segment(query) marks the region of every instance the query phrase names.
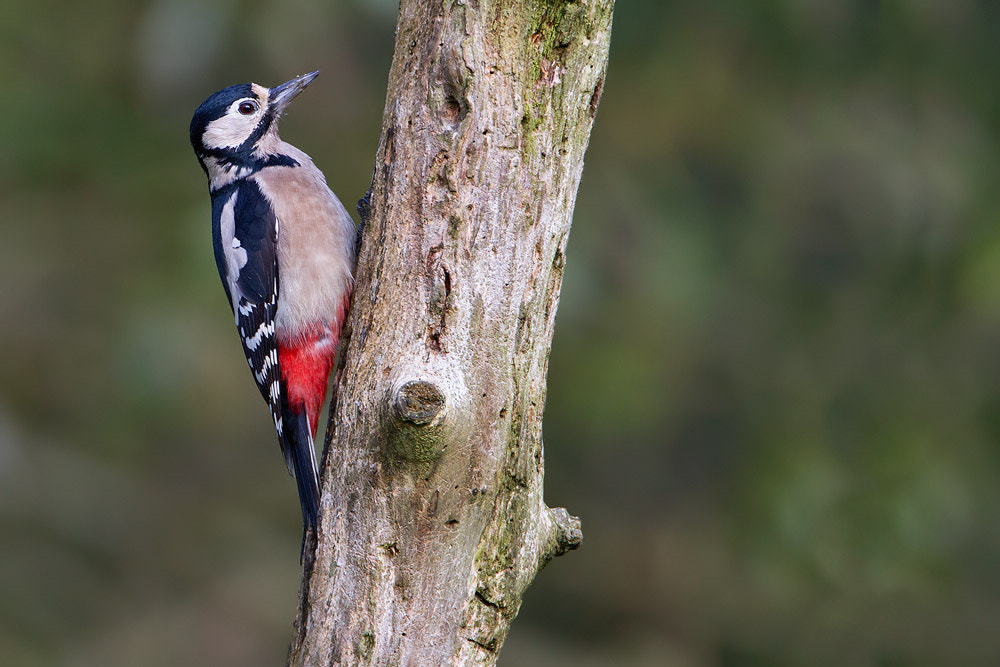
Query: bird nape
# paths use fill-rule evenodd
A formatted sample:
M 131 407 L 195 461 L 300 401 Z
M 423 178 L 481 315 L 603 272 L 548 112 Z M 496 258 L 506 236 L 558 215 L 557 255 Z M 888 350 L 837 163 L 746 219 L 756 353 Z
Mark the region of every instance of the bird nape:
M 211 233 L 217 267 L 254 380 L 268 406 L 289 473 L 297 483 L 306 534 L 317 527 L 321 500 L 314 439 L 353 284 L 356 233 L 353 221 L 308 155 L 279 138 L 277 122 L 289 103 L 319 74 L 312 71 L 270 89 L 253 83 L 228 86 L 209 96 L 196 110 L 190 128 L 192 146 L 208 178 L 212 212 Z

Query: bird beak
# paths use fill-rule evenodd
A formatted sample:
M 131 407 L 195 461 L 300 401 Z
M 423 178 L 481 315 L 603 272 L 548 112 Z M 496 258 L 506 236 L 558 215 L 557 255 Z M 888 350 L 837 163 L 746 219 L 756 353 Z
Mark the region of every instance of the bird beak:
M 272 88 L 269 91 L 269 106 L 273 109 L 275 113 L 280 115 L 289 102 L 294 98 L 319 75 L 319 71 L 315 71 L 310 73 L 298 76 L 289 81 Z

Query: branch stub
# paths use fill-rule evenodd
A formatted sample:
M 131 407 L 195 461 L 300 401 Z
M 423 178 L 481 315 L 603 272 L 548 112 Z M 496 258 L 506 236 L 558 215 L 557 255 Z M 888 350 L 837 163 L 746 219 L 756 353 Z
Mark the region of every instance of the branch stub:
M 431 425 L 444 411 L 446 404 L 445 396 L 437 386 L 425 380 L 413 380 L 405 383 L 396 391 L 393 402 L 394 409 L 398 417 L 402 420 L 418 426 Z

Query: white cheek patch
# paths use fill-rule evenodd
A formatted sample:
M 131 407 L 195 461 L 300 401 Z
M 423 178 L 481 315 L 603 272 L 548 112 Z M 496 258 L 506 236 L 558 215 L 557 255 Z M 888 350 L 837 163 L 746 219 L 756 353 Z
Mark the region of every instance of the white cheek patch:
M 202 139 L 205 146 L 210 149 L 227 148 L 236 148 L 246 141 L 255 129 L 259 120 L 256 114 L 251 116 L 232 115 L 228 114 L 209 123 L 203 135 Z

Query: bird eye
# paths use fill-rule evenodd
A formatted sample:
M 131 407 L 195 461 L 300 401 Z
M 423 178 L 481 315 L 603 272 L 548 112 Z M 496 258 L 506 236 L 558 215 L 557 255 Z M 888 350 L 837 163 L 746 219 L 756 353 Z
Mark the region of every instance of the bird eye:
M 244 101 L 239 104 L 238 109 L 239 113 L 243 115 L 250 115 L 254 113 L 257 109 L 257 105 L 250 101 Z

